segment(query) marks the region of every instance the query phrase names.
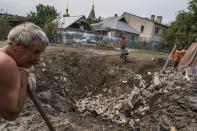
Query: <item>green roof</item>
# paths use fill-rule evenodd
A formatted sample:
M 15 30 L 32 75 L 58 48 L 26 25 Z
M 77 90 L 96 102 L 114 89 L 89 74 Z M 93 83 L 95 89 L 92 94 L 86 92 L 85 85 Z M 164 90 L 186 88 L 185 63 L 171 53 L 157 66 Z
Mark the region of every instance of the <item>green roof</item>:
M 92 20 L 96 20 L 94 8 L 94 4 L 92 7 L 92 9 L 88 17 L 88 18 Z

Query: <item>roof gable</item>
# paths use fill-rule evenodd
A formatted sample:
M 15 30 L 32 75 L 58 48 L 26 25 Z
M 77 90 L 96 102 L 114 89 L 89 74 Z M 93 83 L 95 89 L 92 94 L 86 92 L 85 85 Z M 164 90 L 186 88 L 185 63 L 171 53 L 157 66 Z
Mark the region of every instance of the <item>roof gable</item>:
M 151 20 L 150 19 L 141 17 L 130 13 L 125 12 L 121 15 L 124 16 L 124 14 L 126 14 L 134 16 L 144 20 L 147 21 L 151 22 L 157 25 L 161 26 L 165 28 L 169 28 L 167 26 L 156 22 Z
M 85 16 L 81 15 L 83 16 L 75 16 L 63 17 L 59 19 L 54 20 L 57 22 L 58 22 L 58 28 L 67 28 L 73 24 L 80 21 L 84 19 L 85 21 Z
M 123 31 L 132 33 L 137 34 L 139 34 L 139 32 L 137 31 L 129 25 L 125 18 L 126 17 L 120 16 L 118 17 L 109 17 L 98 23 L 91 25 L 94 27 L 92 28 L 98 29 L 98 28 L 102 29 L 100 28 L 105 29 L 113 29 Z
M 119 21 L 127 23 L 126 19 L 124 18 L 126 17 L 123 17 L 119 19 Z

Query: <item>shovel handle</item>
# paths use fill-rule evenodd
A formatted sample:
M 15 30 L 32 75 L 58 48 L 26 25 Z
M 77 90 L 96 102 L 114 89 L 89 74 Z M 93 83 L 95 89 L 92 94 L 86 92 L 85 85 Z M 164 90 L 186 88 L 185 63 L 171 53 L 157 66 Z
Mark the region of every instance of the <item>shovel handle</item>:
M 169 56 L 168 57 L 168 58 L 165 63 L 165 64 L 162 69 L 161 71 L 162 73 L 165 69 L 171 57 L 177 46 L 175 45 L 177 44 L 175 44 Z
M 53 127 L 46 114 L 42 108 L 38 100 L 35 96 L 34 94 L 29 87 L 29 84 L 27 87 L 27 91 L 31 99 L 35 105 L 43 119 L 51 131 L 55 131 L 55 128 Z

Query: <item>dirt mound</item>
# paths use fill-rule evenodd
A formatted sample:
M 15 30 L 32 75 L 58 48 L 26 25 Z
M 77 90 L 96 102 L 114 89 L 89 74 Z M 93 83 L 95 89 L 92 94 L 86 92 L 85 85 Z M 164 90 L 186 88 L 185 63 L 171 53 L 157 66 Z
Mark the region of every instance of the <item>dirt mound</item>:
M 152 61 L 152 56 L 139 56 L 142 55 L 137 53 L 135 54 L 131 54 L 131 57 L 129 57 L 129 62 L 125 64 L 119 57 L 119 52 L 117 51 L 96 50 L 94 49 L 74 47 L 52 47 L 48 49 L 48 50 L 42 58 L 42 64 L 36 67 L 36 72 L 39 83 L 39 87 L 38 91 L 41 91 L 55 88 L 56 91 L 60 91 L 58 93 L 62 94 L 62 92 L 69 92 L 69 95 L 76 99 L 85 97 L 87 94 L 96 95 L 101 93 L 103 89 L 109 88 L 113 88 L 116 86 L 125 86 L 124 83 L 119 82 L 129 74 L 131 75 L 135 72 L 141 72 L 146 73 L 149 71 L 157 71 L 161 69 L 162 62 L 157 61 L 164 58 L 160 58 L 157 60 Z M 139 83 L 139 81 L 131 78 L 127 82 L 131 84 Z M 142 58 L 137 60 L 136 56 Z M 149 79 L 148 77 L 144 79 Z

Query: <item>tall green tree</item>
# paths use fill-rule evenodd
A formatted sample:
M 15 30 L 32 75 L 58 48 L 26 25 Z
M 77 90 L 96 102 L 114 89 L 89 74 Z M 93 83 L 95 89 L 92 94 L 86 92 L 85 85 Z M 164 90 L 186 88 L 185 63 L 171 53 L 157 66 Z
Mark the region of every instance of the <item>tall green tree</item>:
M 167 30 L 163 32 L 162 36 L 163 40 L 163 43 L 167 43 L 164 45 L 168 48 L 174 47 L 173 46 L 174 44 L 178 44 L 183 46 L 181 47 L 186 47 L 191 43 L 197 41 L 197 0 L 190 0 L 188 4 L 188 11 L 180 11 L 176 17 L 176 20 L 170 24 L 170 26 Z
M 5 15 L 0 15 L 0 40 L 6 40 L 7 38 L 7 36 L 11 27 L 10 26 L 8 20 L 8 19 L 4 16 L 8 13 L 4 10 L 2 9 L 0 9 L 0 13 L 2 14 L 6 14 Z
M 55 35 L 56 31 L 57 24 L 52 22 L 54 21 L 52 20 L 55 20 L 57 18 L 58 14 L 56 10 L 53 6 L 46 5 L 46 6 L 42 4 L 40 4 L 36 6 L 36 11 L 34 12 L 30 12 L 30 14 L 28 14 L 28 18 L 29 16 L 33 21 L 36 24 L 42 28 L 45 32 L 48 37 L 50 42 L 53 42 L 54 40 Z
M 43 29 L 47 35 L 50 41 L 51 42 L 55 42 L 58 34 L 57 30 L 58 24 L 57 22 L 51 22 L 55 19 L 47 19 L 45 22 Z

